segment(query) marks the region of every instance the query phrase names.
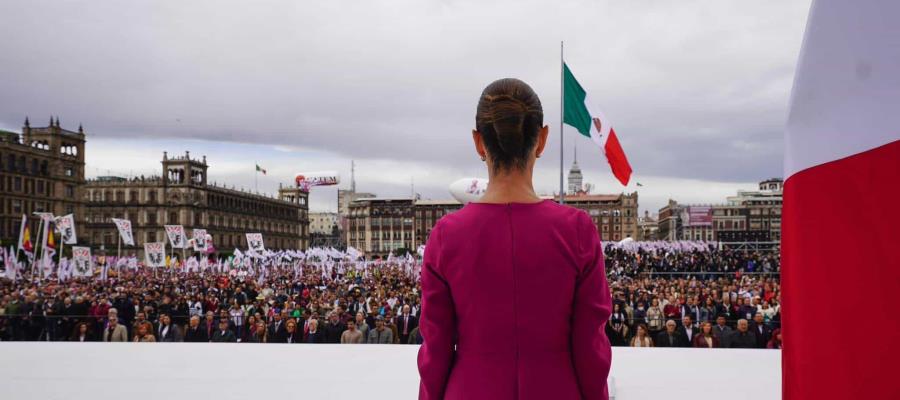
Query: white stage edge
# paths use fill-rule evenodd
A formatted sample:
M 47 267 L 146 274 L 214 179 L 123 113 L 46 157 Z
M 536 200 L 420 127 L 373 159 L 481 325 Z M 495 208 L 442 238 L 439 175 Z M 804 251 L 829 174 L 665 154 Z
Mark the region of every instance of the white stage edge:
M 95 400 L 179 399 L 226 400 L 301 398 L 370 400 L 383 399 L 416 399 L 419 381 L 416 360 L 418 346 L 390 345 L 329 345 L 141 343 L 6 343 L 0 343 L 0 398 L 7 400 L 31 399 L 54 400 L 90 399 Z M 613 348 L 612 376 L 615 382 L 615 400 L 725 398 L 732 400 L 780 399 L 781 395 L 781 351 L 774 350 Z

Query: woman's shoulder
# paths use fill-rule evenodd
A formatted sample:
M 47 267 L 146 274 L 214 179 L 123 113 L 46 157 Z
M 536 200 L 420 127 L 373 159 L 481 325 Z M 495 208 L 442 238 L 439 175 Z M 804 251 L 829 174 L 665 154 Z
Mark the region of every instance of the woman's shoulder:
M 433 229 L 453 229 L 457 227 L 466 227 L 479 221 L 489 220 L 493 216 L 505 215 L 509 209 L 521 216 L 526 216 L 567 225 L 574 223 L 591 223 L 591 218 L 584 210 L 558 203 L 550 198 L 537 203 L 468 203 L 459 210 L 448 214 L 439 219 Z

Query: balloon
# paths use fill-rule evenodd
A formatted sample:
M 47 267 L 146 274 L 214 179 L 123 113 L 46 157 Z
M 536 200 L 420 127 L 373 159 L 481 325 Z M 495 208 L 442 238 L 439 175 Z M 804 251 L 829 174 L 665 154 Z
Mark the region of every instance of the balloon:
M 480 199 L 486 190 L 488 183 L 488 179 L 478 178 L 463 178 L 450 184 L 449 189 L 450 194 L 458 201 L 464 204 Z

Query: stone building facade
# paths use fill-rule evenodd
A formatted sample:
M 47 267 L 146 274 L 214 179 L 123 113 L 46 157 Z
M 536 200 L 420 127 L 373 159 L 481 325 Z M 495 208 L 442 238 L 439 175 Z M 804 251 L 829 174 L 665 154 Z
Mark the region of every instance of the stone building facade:
M 17 243 L 22 215 L 28 216 L 32 238 L 35 243 L 39 220 L 33 212 L 49 212 L 59 216 L 73 213 L 76 220 L 76 234 L 80 239 L 84 233 L 82 221 L 83 212 L 82 189 L 85 182 L 85 134 L 81 126 L 75 131 L 63 129 L 58 118 L 52 119 L 47 127 L 32 127 L 27 117 L 20 133 L 0 131 L 0 242 L 7 245 Z
M 618 241 L 629 237 L 636 240 L 639 238 L 638 223 L 638 192 L 628 194 L 624 193 L 618 194 L 587 194 L 582 192 L 574 195 L 566 195 L 564 200 L 566 205 L 581 209 L 588 213 L 596 225 L 602 241 Z M 558 196 L 554 199 L 558 202 Z
M 187 151 L 184 156 L 169 157 L 165 152 L 162 161 L 162 176 L 139 178 L 100 177 L 86 182 L 83 197 L 85 203 L 87 238 L 94 247 L 117 248 L 117 232 L 110 218 L 122 218 L 131 220 L 137 248 L 126 251 L 140 253 L 145 242 L 167 241 L 163 225 L 183 225 L 190 236 L 192 229 L 206 229 L 212 237 L 213 244 L 218 251 L 231 252 L 234 248 L 247 249 L 245 233 L 262 233 L 266 247 L 270 249 L 307 249 L 309 229 L 308 212 L 308 193 L 295 187 L 281 187 L 276 198 L 208 183 L 207 179 L 208 165 L 205 156 L 194 160 Z

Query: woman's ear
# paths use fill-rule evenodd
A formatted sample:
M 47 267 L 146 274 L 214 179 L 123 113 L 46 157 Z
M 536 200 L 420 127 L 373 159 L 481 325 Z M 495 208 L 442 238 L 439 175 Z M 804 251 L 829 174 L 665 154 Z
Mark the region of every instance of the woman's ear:
M 535 156 L 536 158 L 540 157 L 544 150 L 547 140 L 549 132 L 549 129 L 547 125 L 544 125 L 540 130 L 538 134 L 538 139 L 537 143 L 535 147 Z
M 487 155 L 483 140 L 481 133 L 474 129 L 472 132 L 473 141 L 475 145 L 476 151 L 478 155 L 482 161 L 486 160 Z

